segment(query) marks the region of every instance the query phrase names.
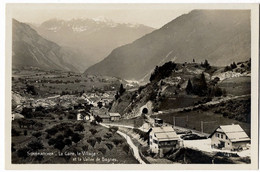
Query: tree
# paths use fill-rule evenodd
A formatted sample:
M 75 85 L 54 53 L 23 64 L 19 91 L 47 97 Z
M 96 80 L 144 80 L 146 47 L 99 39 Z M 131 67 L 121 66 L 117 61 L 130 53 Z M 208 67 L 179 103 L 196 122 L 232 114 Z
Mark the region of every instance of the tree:
M 41 132 L 36 132 L 32 134 L 35 138 L 39 138 L 42 134 Z
M 19 158 L 24 158 L 25 160 L 28 156 L 28 153 L 27 153 L 29 150 L 29 148 L 22 148 L 18 150 L 17 153 L 17 154 Z
M 103 106 L 102 102 L 98 102 L 97 104 L 99 108 L 102 108 Z
M 121 84 L 119 90 L 119 95 L 122 95 L 125 91 L 125 87 L 124 89 L 123 84 Z
M 156 66 L 156 68 L 155 68 L 153 73 L 152 73 L 150 78 L 150 82 L 157 81 L 158 81 L 165 78 L 169 77 L 174 69 L 175 69 L 177 65 L 173 62 L 171 61 L 169 62 L 168 62 L 161 66 L 160 67 Z
M 59 141 L 55 143 L 54 148 L 58 149 L 59 151 L 60 149 L 60 153 L 62 151 L 65 146 L 65 143 L 63 141 Z
M 36 151 L 40 149 L 43 149 L 44 148 L 43 144 L 39 141 L 34 141 L 30 142 L 27 146 L 29 148 L 34 151 Z
M 210 69 L 211 67 L 207 60 L 205 60 L 204 63 L 201 64 L 201 66 L 207 69 Z
M 72 143 L 71 139 L 68 139 L 68 138 L 64 140 L 65 145 L 70 146 L 72 145 Z
M 193 87 L 190 79 L 189 78 L 188 83 L 186 87 L 186 92 L 187 94 L 191 94 L 193 91 Z
M 64 137 L 67 138 L 73 135 L 74 134 L 72 130 L 69 128 L 67 129 L 66 129 L 64 133 Z
M 59 134 L 56 138 L 56 142 L 63 141 L 64 140 L 64 136 L 61 134 Z
M 97 115 L 95 118 L 96 122 L 101 123 L 103 122 L 103 119 L 99 116 Z
M 128 154 L 130 150 L 129 145 L 128 144 L 124 144 L 123 146 L 123 150 Z
M 14 148 L 15 144 L 13 142 L 11 145 L 11 151 L 14 152 L 17 150 Z
M 32 108 L 30 108 L 24 107 L 21 113 L 25 118 L 32 118 L 33 117 L 32 112 Z
M 234 62 L 230 65 L 231 69 L 233 69 L 237 68 L 237 66 L 235 62 Z
M 81 124 L 77 124 L 75 127 L 75 131 L 83 132 L 82 131 L 84 130 L 84 126 Z
M 106 148 L 99 148 L 98 151 L 102 152 L 103 155 L 107 154 L 106 153 Z
M 37 93 L 35 87 L 32 85 L 26 85 L 26 92 L 33 95 L 37 95 Z
M 48 145 L 50 146 L 55 144 L 56 143 L 56 139 L 52 138 L 50 140 L 49 138 Z
M 195 63 L 195 59 L 193 59 L 193 63 Z
M 45 130 L 49 135 L 54 135 L 58 132 L 57 128 L 54 128 L 53 126 L 53 128 Z
M 95 138 L 91 138 L 86 141 L 89 143 L 94 149 L 94 147 L 96 143 L 96 139 Z
M 82 139 L 80 135 L 78 133 L 74 133 L 72 137 L 72 141 L 76 144 Z

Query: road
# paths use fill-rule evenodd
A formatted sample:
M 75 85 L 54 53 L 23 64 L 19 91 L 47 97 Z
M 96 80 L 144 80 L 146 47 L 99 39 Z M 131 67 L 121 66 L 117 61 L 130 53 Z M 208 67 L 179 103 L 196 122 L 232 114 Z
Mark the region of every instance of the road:
M 132 148 L 134 157 L 137 159 L 140 164 L 146 164 L 141 158 L 139 154 L 139 152 L 138 147 L 135 146 L 130 137 L 122 132 L 118 131 L 117 132 L 118 134 L 125 138 L 129 146 Z M 105 124 L 100 123 L 100 125 L 102 125 L 104 127 L 109 128 L 109 126 Z

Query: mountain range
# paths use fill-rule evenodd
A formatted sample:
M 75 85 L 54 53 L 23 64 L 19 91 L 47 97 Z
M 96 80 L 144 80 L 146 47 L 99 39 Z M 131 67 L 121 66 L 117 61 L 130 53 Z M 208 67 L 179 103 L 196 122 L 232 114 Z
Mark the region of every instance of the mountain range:
M 29 25 L 25 24 L 13 19 L 12 24 L 12 66 L 13 68 L 32 67 L 38 67 L 44 69 L 51 70 L 55 69 L 56 70 L 61 70 L 79 72 L 76 66 L 79 64 L 75 61 L 73 57 L 79 57 L 81 54 L 71 52 L 55 43 L 43 38 L 33 29 Z
M 117 23 L 111 20 L 104 17 L 98 17 L 92 19 L 84 18 L 80 18 L 68 20 L 56 19 L 51 19 L 46 21 L 42 23 L 38 26 L 31 24 L 30 25 L 34 29 L 43 37 L 58 44 L 59 45 L 75 53 L 83 54 L 78 59 L 80 65 L 76 66 L 79 70 L 83 72 L 90 66 L 102 60 L 114 49 L 120 46 L 130 43 L 144 35 L 153 31 L 154 28 L 139 24 L 123 23 Z
M 84 73 L 91 74 L 95 74 L 112 76 L 116 76 L 124 79 L 135 80 L 141 80 L 148 77 L 156 65 L 161 65 L 168 61 L 183 62 L 192 62 L 193 60 L 199 63 L 207 59 L 211 65 L 224 66 L 233 62 L 244 61 L 248 60 L 251 55 L 251 40 L 250 17 L 250 10 L 194 10 L 189 13 L 181 16 L 168 23 L 161 28 L 150 33 L 138 39 L 132 43 L 114 49 L 104 60 L 88 68 Z

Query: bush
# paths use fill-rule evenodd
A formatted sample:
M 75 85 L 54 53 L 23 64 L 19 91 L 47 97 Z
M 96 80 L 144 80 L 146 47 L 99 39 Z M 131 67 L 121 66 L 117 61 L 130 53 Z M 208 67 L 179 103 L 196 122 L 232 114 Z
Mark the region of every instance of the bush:
M 100 143 L 101 143 L 102 139 L 101 137 L 96 137 L 97 142 Z
M 20 136 L 20 132 L 13 128 L 12 127 L 11 134 L 12 132 L 12 136 Z
M 56 138 L 56 142 L 63 141 L 64 140 L 64 136 L 61 134 L 59 134 Z
M 102 152 L 103 155 L 107 154 L 106 153 L 106 149 L 104 148 L 99 148 L 98 151 Z
M 35 157 L 35 161 L 41 162 L 44 158 L 43 155 L 38 155 Z
M 27 136 L 27 130 L 24 130 L 24 136 Z
M 25 118 L 32 118 L 33 117 L 32 112 L 32 108 L 30 108 L 24 107 L 21 113 Z
M 96 143 L 96 139 L 95 138 L 91 138 L 86 141 L 89 143 L 94 149 L 94 147 Z
M 40 149 L 43 149 L 44 148 L 43 144 L 39 141 L 32 141 L 26 146 L 29 148 L 34 151 L 36 151 Z
M 65 143 L 63 141 L 59 141 L 55 143 L 54 148 L 58 149 L 59 151 L 60 149 L 60 153 L 62 151 L 65 146 Z
M 118 131 L 118 127 L 114 126 L 112 126 L 109 128 L 109 132 L 110 130 L 113 134 L 117 132 Z
M 82 145 L 82 150 L 84 151 L 88 151 L 88 145 L 84 145 L 83 147 Z
M 67 138 L 71 136 L 73 136 L 74 132 L 69 128 L 67 129 L 66 129 L 64 133 L 64 137 Z
M 40 132 L 34 132 L 32 135 L 37 138 L 38 138 L 43 134 Z
M 113 148 L 113 144 L 108 143 L 104 144 L 107 146 L 109 150 L 112 150 Z
M 123 151 L 124 151 L 128 154 L 130 150 L 130 149 L 128 144 L 124 144 L 123 147 Z
M 112 137 L 112 133 L 110 131 L 109 133 L 107 133 L 103 136 L 108 139 Z
M 51 137 L 48 133 L 45 138 L 46 139 L 50 139 Z
M 80 132 L 84 131 L 84 126 L 81 124 L 77 124 L 75 127 L 75 131 L 79 131 Z
M 58 131 L 56 127 L 53 127 L 53 128 L 45 130 L 45 132 L 46 132 L 50 135 L 55 135 Z
M 116 146 L 123 143 L 123 140 L 121 139 L 114 139 L 112 140 L 113 142 Z
M 70 146 L 72 145 L 72 143 L 71 139 L 65 139 L 64 141 L 65 145 Z
M 11 151 L 14 152 L 17 150 L 14 148 L 15 144 L 13 142 L 11 145 Z
M 72 141 L 77 144 L 82 138 L 78 133 L 74 133 L 72 137 Z
M 50 146 L 55 144 L 56 143 L 56 139 L 52 138 L 50 140 L 49 138 L 48 145 Z
M 27 152 L 30 150 L 27 148 L 22 148 L 18 150 L 17 153 L 17 154 L 19 158 L 24 158 L 25 160 L 28 156 Z
M 97 130 L 92 128 L 89 130 L 93 136 L 94 135 L 97 133 Z

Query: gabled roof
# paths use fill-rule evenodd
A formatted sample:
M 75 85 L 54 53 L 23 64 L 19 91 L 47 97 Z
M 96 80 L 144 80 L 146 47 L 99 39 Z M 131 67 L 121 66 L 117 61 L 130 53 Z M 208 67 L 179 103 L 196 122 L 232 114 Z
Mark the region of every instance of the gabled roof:
M 156 127 L 152 128 L 152 130 L 155 135 L 155 136 L 158 140 L 159 141 L 175 140 L 178 140 L 179 138 L 173 128 L 169 126 L 170 127 Z
M 236 125 L 232 124 L 234 125 L 223 125 L 218 127 L 209 137 L 213 137 L 211 136 L 217 131 L 225 133 L 230 141 L 232 142 L 249 141 L 250 141 L 250 139 L 243 129 L 238 124 Z
M 109 116 L 112 117 L 120 117 L 122 116 L 118 113 L 109 113 Z
M 170 126 L 166 126 L 164 127 L 156 127 L 152 128 L 152 129 L 154 133 L 163 132 L 175 132 L 173 128 Z

